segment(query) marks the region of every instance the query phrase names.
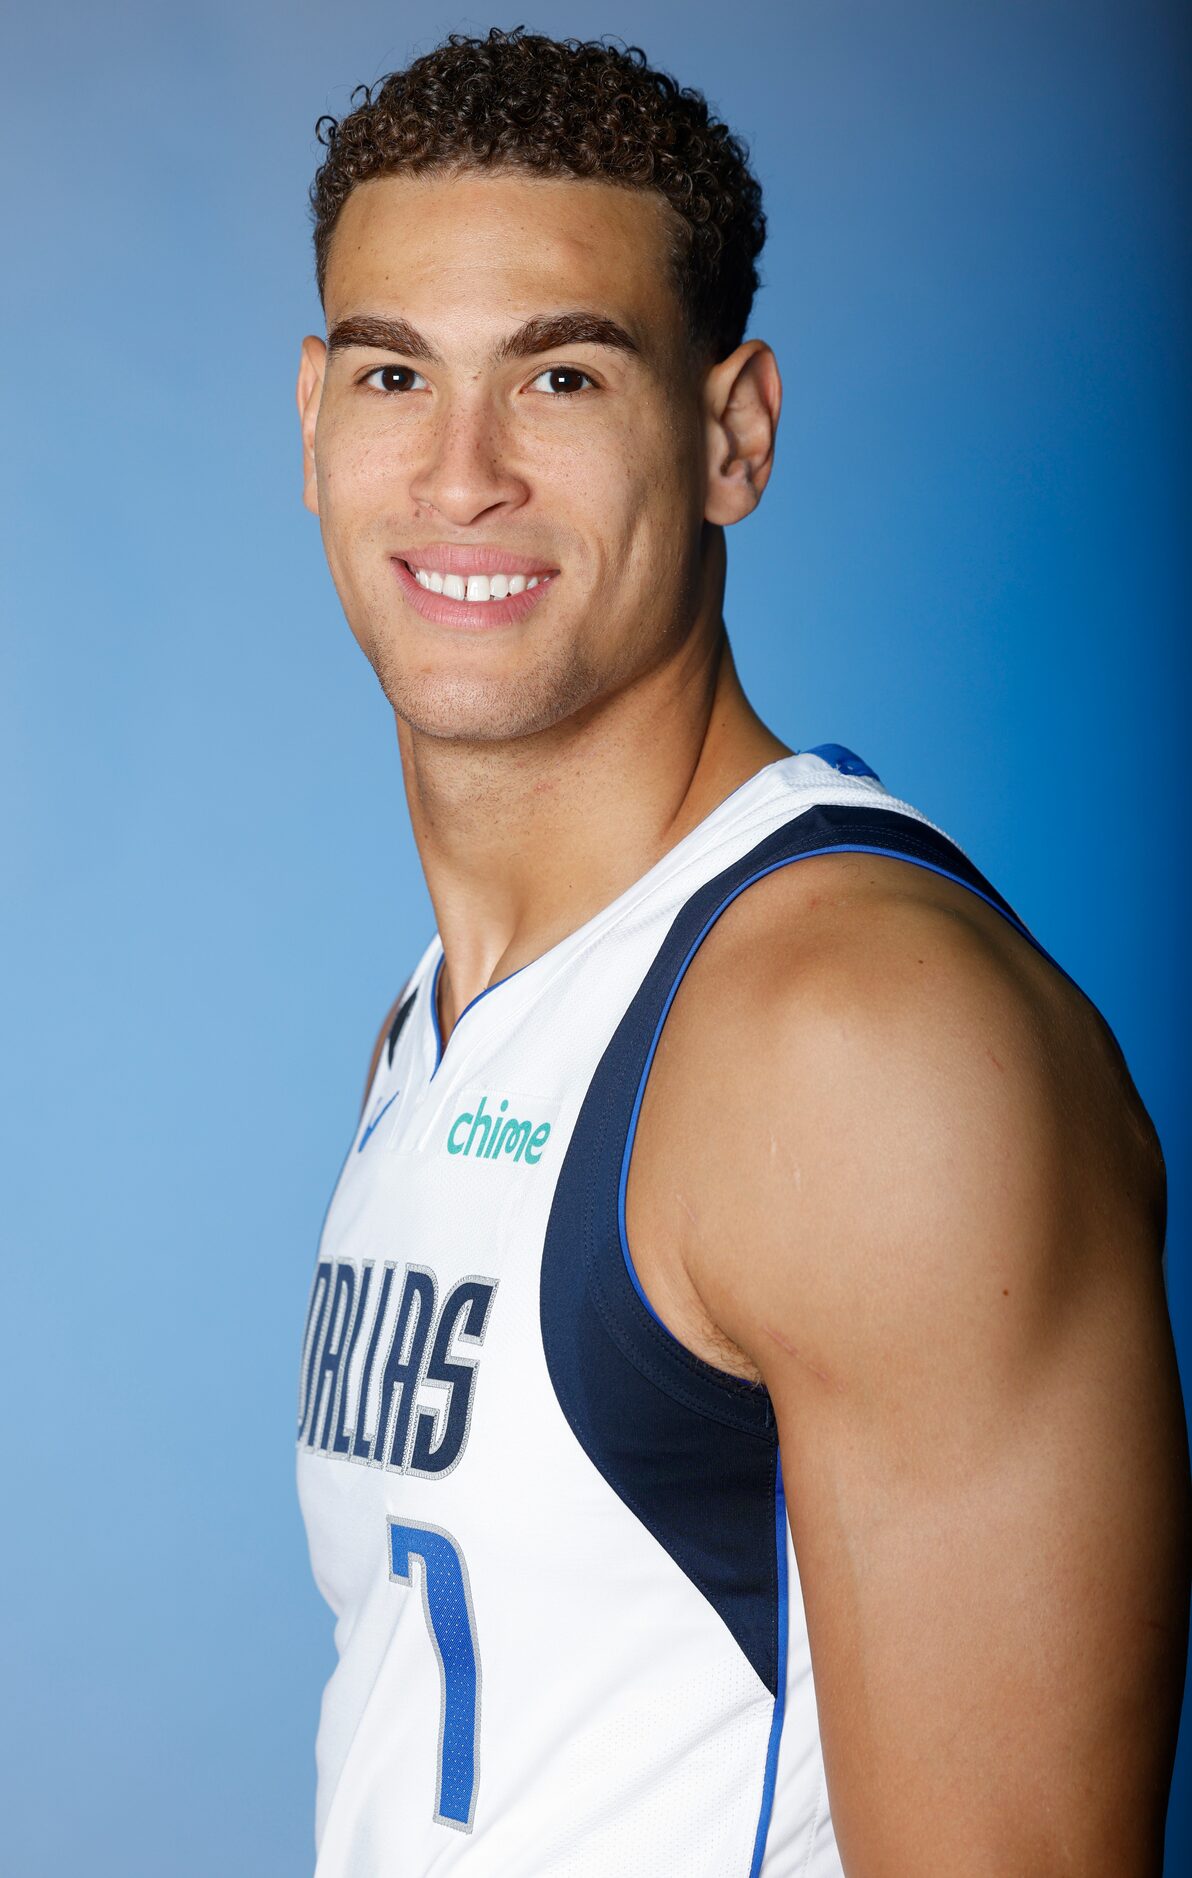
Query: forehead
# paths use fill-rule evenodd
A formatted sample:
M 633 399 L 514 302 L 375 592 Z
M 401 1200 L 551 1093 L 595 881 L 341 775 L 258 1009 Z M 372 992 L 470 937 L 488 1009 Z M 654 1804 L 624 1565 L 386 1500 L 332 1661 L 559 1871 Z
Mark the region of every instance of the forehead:
M 525 318 L 581 305 L 617 317 L 649 350 L 651 338 L 671 339 L 682 320 L 669 266 L 675 214 L 657 192 L 583 179 L 530 176 L 505 169 L 444 175 L 384 176 L 356 186 L 343 205 L 330 245 L 325 286 L 327 326 L 350 314 L 399 312 L 442 344 L 505 329 Z

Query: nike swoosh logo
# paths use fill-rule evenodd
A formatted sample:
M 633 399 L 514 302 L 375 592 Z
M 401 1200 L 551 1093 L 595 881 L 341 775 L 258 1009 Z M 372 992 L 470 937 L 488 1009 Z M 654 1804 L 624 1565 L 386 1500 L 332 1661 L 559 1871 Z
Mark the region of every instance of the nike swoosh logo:
M 400 1093 L 398 1089 L 383 1105 L 379 1110 L 375 1111 L 365 1128 L 357 1148 L 358 1153 L 362 1151 L 387 1110 L 397 1098 Z

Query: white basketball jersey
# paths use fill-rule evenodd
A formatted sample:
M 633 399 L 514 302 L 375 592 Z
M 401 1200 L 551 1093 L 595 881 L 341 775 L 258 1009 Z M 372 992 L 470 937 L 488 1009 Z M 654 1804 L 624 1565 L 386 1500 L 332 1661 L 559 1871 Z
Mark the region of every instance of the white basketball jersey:
M 336 1616 L 337 1665 L 324 1694 L 318 1737 L 317 1878 L 781 1878 L 842 1878 L 822 1765 L 814 1681 L 769 1395 L 691 1354 L 659 1321 L 637 1278 L 625 1232 L 624 1193 L 641 1095 L 671 1000 L 699 945 L 732 899 L 766 874 L 808 855 L 844 850 L 893 855 L 957 880 L 1031 935 L 956 846 L 839 745 L 775 761 L 741 786 L 619 898 L 560 943 L 471 1002 L 442 1049 L 437 1018 L 438 939 L 424 955 L 386 1042 L 324 1225 L 300 1366 L 298 1483 L 316 1581 Z

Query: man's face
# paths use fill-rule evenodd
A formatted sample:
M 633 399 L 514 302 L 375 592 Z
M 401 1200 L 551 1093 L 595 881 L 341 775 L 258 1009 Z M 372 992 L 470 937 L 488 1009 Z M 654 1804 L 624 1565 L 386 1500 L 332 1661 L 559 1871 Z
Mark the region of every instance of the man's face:
M 670 208 L 652 193 L 588 181 L 535 178 L 508 171 L 372 179 L 348 196 L 333 237 L 325 287 L 329 350 L 307 339 L 299 395 L 315 440 L 304 500 L 319 516 L 329 566 L 349 623 L 400 718 L 433 737 L 497 741 L 539 732 L 606 698 L 674 655 L 710 611 L 700 583 L 707 447 L 701 376 L 690 351 L 670 271 Z M 495 571 L 485 549 L 504 551 L 506 580 L 538 582 L 505 598 L 456 598 L 468 577 Z M 584 316 L 563 334 L 548 323 Z M 473 577 L 468 594 L 492 592 Z

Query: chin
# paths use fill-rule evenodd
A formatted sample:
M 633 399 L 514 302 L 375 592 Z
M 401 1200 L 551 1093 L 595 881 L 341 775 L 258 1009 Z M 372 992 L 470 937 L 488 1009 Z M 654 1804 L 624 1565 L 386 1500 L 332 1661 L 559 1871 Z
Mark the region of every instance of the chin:
M 519 740 L 551 729 L 591 703 L 599 691 L 593 675 L 572 666 L 566 672 L 536 671 L 501 679 L 471 675 L 437 675 L 387 671 L 380 663 L 373 668 L 396 715 L 418 734 L 435 740 L 495 744 Z

